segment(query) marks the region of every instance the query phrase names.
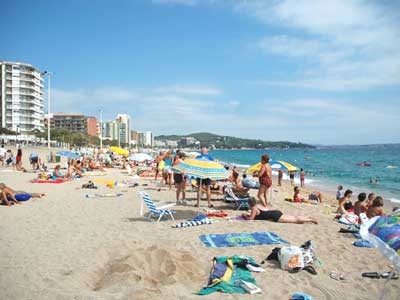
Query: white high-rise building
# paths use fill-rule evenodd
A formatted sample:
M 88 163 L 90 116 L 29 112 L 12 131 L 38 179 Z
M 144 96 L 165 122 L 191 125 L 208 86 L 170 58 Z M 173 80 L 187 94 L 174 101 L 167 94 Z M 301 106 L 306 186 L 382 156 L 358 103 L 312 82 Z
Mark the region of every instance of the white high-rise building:
M 122 144 L 128 144 L 129 146 L 131 139 L 131 127 L 130 116 L 126 114 L 118 114 L 116 120 L 118 124 L 118 141 Z
M 33 130 L 44 131 L 43 92 L 43 80 L 40 71 L 31 65 L 17 62 L 12 62 L 0 61 L 0 126 L 17 132 L 29 132 Z
M 146 131 L 144 134 L 144 145 L 149 147 L 153 147 L 153 135 L 151 131 Z

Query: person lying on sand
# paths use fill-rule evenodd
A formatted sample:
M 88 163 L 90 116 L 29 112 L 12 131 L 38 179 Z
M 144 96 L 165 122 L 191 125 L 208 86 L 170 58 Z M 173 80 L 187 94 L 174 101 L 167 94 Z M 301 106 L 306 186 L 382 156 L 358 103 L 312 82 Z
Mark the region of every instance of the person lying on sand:
M 249 220 L 267 220 L 275 222 L 284 223 L 297 223 L 295 224 L 311 223 L 318 224 L 318 218 L 311 216 L 296 216 L 284 214 L 279 210 L 273 210 L 259 204 L 257 204 L 256 198 L 252 197 L 248 200 L 249 206 L 251 210 L 250 215 L 243 215 L 243 217 Z
M 3 183 L 0 183 L 1 199 L 1 201 L 5 203 L 8 207 L 15 203 L 19 205 L 20 201 L 25 201 L 30 199 L 31 198 L 40 198 L 46 195 L 47 194 L 41 193 L 28 193 L 24 191 L 14 191 L 14 190 Z
M 308 198 L 300 194 L 300 188 L 297 186 L 294 187 L 294 192 L 293 201 L 296 202 L 302 202 L 312 204 L 317 204 L 322 202 L 322 195 L 320 192 L 314 191 L 309 194 Z

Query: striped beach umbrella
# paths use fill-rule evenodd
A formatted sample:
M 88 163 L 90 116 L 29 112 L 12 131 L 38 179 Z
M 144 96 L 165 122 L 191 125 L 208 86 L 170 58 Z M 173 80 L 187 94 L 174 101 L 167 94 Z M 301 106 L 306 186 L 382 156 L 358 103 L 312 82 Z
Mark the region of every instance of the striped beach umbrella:
M 223 165 L 215 161 L 204 160 L 187 158 L 172 168 L 175 171 L 183 173 L 187 175 L 202 179 L 208 178 L 214 180 L 220 180 L 225 179 L 229 177 L 229 172 L 225 169 Z
M 269 163 L 273 171 L 274 170 L 292 171 L 296 171 L 300 170 L 295 166 L 287 162 L 283 161 L 270 160 L 270 162 Z M 261 166 L 261 162 L 258 163 L 250 167 L 245 171 L 248 173 L 252 173 L 256 171 L 259 171 Z

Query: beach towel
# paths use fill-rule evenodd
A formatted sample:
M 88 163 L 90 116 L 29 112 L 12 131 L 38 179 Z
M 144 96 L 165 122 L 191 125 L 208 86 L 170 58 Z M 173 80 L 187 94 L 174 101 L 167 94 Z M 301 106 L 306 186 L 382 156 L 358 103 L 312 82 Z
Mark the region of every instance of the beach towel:
M 93 198 L 110 197 L 118 197 L 124 195 L 121 193 L 106 193 L 102 194 L 85 194 L 85 198 Z
M 65 182 L 63 179 L 55 179 L 57 180 L 49 179 L 35 179 L 30 181 L 32 183 L 48 183 L 59 184 Z
M 375 246 L 367 240 L 361 239 L 360 239 L 354 242 L 353 243 L 354 246 L 361 247 L 372 248 Z
M 256 264 L 256 263 L 252 257 L 234 255 L 230 257 L 226 256 L 215 257 L 213 261 L 213 265 L 211 273 L 208 282 L 207 286 L 201 289 L 198 293 L 200 295 L 207 295 L 211 293 L 219 291 L 226 293 L 239 293 L 244 294 L 248 292 L 241 286 L 242 280 L 257 285 L 255 280 L 248 269 L 243 267 L 243 260 Z
M 172 227 L 177 228 L 181 228 L 195 226 L 206 224 L 211 224 L 215 221 L 210 219 L 206 216 L 207 215 L 201 214 L 189 220 L 182 222 L 178 224 L 173 225 Z
M 241 247 L 258 245 L 269 244 L 288 244 L 288 242 L 284 240 L 276 234 L 272 232 L 254 232 L 252 233 L 240 233 L 220 234 L 216 234 L 202 235 L 199 237 L 206 247 L 216 248 L 231 247 Z

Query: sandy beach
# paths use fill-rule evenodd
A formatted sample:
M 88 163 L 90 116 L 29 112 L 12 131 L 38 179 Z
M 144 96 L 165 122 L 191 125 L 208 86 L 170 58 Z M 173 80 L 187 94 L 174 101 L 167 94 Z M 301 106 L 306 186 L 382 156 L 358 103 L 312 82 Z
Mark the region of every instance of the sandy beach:
M 262 221 L 235 222 L 220 218 L 214 224 L 185 228 L 172 228 L 173 223 L 170 219 L 159 222 L 150 222 L 140 215 L 139 191 L 146 190 L 156 201 L 175 201 L 175 189 L 158 191 L 155 183 L 148 179 L 137 179 L 139 186 L 130 188 L 122 186 L 110 189 L 103 183 L 96 183 L 98 190 L 81 189 L 82 184 L 99 178 L 121 181 L 132 179 L 120 169 L 108 169 L 105 176 L 91 176 L 61 184 L 35 184 L 29 182 L 38 174 L 16 172 L 1 167 L 0 180 L 16 190 L 47 193 L 45 197 L 28 201 L 11 207 L 0 206 L 0 234 L 1 244 L 0 269 L 0 299 L 155 299 L 161 296 L 166 299 L 288 299 L 296 292 L 306 293 L 317 299 L 379 299 L 384 291 L 387 299 L 399 299 L 400 280 L 369 279 L 361 277 L 361 272 L 374 271 L 388 271 L 390 262 L 376 248 L 359 248 L 352 245 L 355 239 L 351 234 L 338 233 L 339 229 L 347 227 L 334 220 L 335 201 L 333 195 L 325 194 L 322 205 L 295 204 L 285 201 L 285 197 L 291 197 L 293 187 L 286 181 L 282 187 L 277 187 L 275 178 L 272 195 L 272 205 L 286 213 L 318 216 L 320 224 L 285 224 Z M 278 263 L 268 261 L 262 265 L 266 273 L 252 273 L 263 293 L 258 295 L 214 293 L 205 297 L 194 294 L 206 285 L 214 256 L 241 254 L 251 256 L 258 262 L 264 260 L 277 245 L 265 245 L 246 247 L 216 248 L 206 248 L 199 239 L 200 234 L 253 232 L 268 231 L 274 232 L 297 247 L 310 239 L 323 266 L 317 268 L 318 275 L 312 275 L 304 271 L 294 274 L 280 269 Z M 191 206 L 174 206 L 176 222 L 184 221 L 204 212 L 207 202 L 204 198 L 199 208 Z M 231 217 L 244 213 L 232 209 L 231 205 L 214 198 L 215 209 L 224 209 Z M 123 193 L 121 197 L 85 198 L 85 194 L 95 193 Z M 349 272 L 349 279 L 340 281 L 330 278 L 331 271 Z M 31 149 L 23 148 L 23 165 L 29 169 L 28 157 Z M 47 149 L 33 149 L 44 157 L 48 154 Z M 197 195 L 188 188 L 187 199 L 194 199 Z

